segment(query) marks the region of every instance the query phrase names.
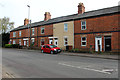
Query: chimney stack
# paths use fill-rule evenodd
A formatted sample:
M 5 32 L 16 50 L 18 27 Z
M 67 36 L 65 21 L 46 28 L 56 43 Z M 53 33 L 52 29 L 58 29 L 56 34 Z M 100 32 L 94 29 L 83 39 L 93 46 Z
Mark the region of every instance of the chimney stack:
M 44 17 L 45 15 L 44 20 L 45 21 L 46 21 L 50 19 L 51 19 L 51 17 L 50 12 L 45 12 Z
M 29 19 L 25 18 L 24 23 L 25 26 L 29 24 Z
M 85 12 L 85 8 L 83 3 L 79 3 L 78 8 L 78 14 L 83 14 Z

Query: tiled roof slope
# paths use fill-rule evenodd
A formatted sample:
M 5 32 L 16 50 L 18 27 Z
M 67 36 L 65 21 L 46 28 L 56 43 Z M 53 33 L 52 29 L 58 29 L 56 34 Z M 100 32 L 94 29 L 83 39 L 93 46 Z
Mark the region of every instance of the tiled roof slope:
M 65 16 L 54 18 L 47 21 L 41 21 L 39 22 L 31 23 L 31 27 L 34 27 L 46 25 L 58 23 L 60 22 L 71 21 L 78 19 L 82 19 L 92 17 L 103 15 L 111 14 L 120 12 L 119 8 L 120 9 L 119 7 L 120 7 L 120 6 L 115 6 L 115 7 L 106 8 L 92 11 L 86 12 L 82 14 L 76 14 Z M 14 31 L 27 28 L 29 27 L 23 25 L 21 26 L 20 26 L 16 28 L 15 28 L 12 30 L 10 31 Z

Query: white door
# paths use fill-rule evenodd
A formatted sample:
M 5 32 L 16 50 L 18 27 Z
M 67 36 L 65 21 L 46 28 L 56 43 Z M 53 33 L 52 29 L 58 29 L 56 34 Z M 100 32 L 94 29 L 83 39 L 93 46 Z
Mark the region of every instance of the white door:
M 24 41 L 24 46 L 26 46 L 26 41 Z
M 54 45 L 58 46 L 58 39 L 56 37 L 54 40 Z
M 28 40 L 27 39 L 27 48 L 29 44 Z
M 53 44 L 53 39 L 49 39 L 49 44 Z
M 102 50 L 102 38 L 100 37 L 96 37 L 95 40 L 95 51 L 99 51 L 99 48 L 101 52 Z

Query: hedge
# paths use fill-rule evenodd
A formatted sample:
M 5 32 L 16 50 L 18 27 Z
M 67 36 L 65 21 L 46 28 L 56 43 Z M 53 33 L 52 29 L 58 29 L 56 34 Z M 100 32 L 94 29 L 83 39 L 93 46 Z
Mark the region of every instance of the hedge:
M 5 48 L 12 48 L 12 44 L 5 44 Z
M 5 44 L 5 48 L 19 48 L 20 47 L 19 44 Z

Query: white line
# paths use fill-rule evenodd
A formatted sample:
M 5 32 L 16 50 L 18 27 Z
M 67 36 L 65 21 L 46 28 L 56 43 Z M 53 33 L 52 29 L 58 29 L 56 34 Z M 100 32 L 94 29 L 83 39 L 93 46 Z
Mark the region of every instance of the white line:
M 102 71 L 100 70 L 93 69 L 87 68 L 82 68 L 86 70 L 91 70 L 92 71 L 104 73 L 108 74 L 112 74 L 111 73 L 103 71 L 102 69 Z
M 63 63 L 58 63 L 58 64 L 66 66 L 71 67 L 82 69 L 87 70 L 98 72 L 108 74 L 112 74 L 109 72 L 105 72 L 103 69 L 102 71 L 100 70 L 93 69 L 87 68 L 83 68 L 79 66 L 74 66 Z

